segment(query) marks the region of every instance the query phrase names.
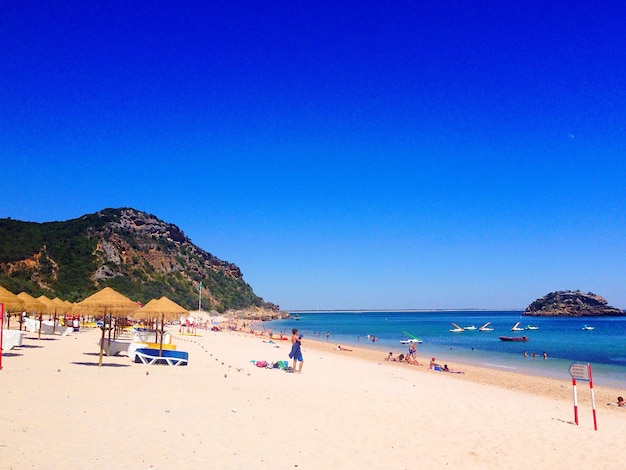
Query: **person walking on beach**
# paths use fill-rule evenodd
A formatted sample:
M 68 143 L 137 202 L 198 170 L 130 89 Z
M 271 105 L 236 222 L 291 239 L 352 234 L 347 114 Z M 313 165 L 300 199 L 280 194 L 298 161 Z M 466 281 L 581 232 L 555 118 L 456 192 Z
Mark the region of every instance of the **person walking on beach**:
M 293 327 L 292 332 L 291 342 L 292 344 L 292 348 L 288 356 L 293 359 L 293 371 L 296 372 L 296 365 L 299 361 L 298 373 L 302 371 L 303 361 L 303 357 L 301 351 L 301 345 L 302 335 L 298 335 L 298 329 Z

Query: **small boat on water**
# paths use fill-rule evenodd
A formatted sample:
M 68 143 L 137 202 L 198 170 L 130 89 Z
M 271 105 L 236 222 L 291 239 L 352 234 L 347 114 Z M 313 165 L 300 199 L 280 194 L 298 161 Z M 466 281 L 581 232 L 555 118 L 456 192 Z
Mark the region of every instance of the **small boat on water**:
M 478 329 L 474 326 L 476 325 L 472 325 L 468 326 L 462 328 L 467 331 L 467 330 L 471 331 L 476 330 Z
M 464 329 L 455 323 L 451 323 L 454 327 L 455 328 L 448 330 L 451 332 L 456 332 L 454 333 L 466 331 Z
M 528 337 L 524 336 L 519 337 L 499 336 L 499 338 L 501 341 L 510 342 L 526 342 L 528 341 Z
M 409 344 L 413 343 L 417 344 L 421 344 L 424 342 L 420 339 L 416 338 L 412 338 L 412 339 L 405 340 L 401 340 L 400 343 L 401 344 Z
M 491 323 L 492 322 L 488 322 L 479 328 L 479 331 L 494 331 L 494 328 L 489 326 Z
M 521 322 L 517 322 L 511 329 L 511 331 L 522 331 L 525 329 L 519 326 Z
M 595 328 L 595 327 L 587 325 L 584 325 L 582 328 L 582 330 L 594 330 Z
M 538 326 L 528 325 L 525 328 L 525 330 L 538 330 L 539 328 Z

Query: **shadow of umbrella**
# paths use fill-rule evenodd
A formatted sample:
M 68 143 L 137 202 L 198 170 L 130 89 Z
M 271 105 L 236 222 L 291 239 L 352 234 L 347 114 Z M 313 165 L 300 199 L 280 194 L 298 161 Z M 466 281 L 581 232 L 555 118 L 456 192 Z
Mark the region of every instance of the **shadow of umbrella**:
M 162 357 L 164 329 L 165 321 L 175 320 L 183 316 L 188 316 L 190 312 L 168 298 L 164 296 L 157 300 L 153 299 L 135 313 L 133 318 L 137 320 L 144 320 L 161 319 L 161 324 L 159 346 L 159 357 Z
M 80 312 L 86 312 L 92 315 L 102 315 L 103 319 L 102 334 L 100 343 L 99 366 L 102 366 L 102 360 L 105 336 L 105 331 L 109 330 L 109 345 L 111 337 L 111 330 L 113 327 L 113 318 L 135 314 L 137 310 L 137 303 L 111 288 L 106 287 L 76 304 L 76 310 Z

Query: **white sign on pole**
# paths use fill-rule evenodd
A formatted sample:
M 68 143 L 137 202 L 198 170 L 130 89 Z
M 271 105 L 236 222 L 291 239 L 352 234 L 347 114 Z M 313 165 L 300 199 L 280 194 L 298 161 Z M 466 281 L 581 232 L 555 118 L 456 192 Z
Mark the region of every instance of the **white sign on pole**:
M 581 364 L 573 363 L 570 365 L 569 372 L 573 379 L 589 381 L 589 377 L 588 364 Z

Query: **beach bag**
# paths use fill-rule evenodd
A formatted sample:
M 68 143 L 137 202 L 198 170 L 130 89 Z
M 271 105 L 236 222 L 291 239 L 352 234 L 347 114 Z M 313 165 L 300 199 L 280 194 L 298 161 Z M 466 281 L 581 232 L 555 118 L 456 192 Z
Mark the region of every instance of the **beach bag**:
M 256 364 L 257 367 L 264 368 L 267 366 L 267 361 L 257 361 Z

